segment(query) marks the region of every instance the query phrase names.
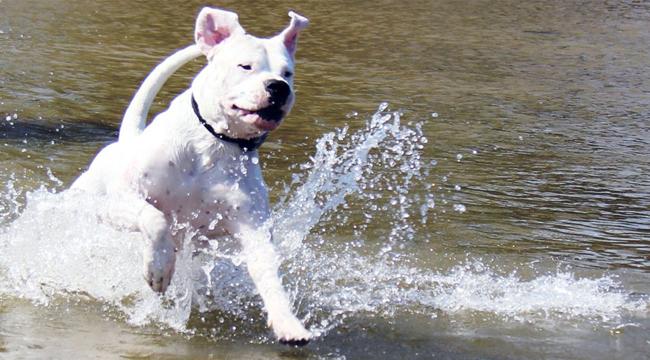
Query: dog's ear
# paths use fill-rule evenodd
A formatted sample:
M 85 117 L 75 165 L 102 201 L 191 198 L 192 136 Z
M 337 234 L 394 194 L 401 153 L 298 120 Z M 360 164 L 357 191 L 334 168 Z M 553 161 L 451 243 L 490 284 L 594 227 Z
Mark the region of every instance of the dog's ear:
M 308 19 L 292 11 L 287 14 L 291 17 L 290 23 L 287 28 L 282 31 L 278 36 L 282 38 L 284 44 L 291 56 L 295 54 L 297 43 L 297 38 L 299 33 L 302 29 L 306 28 L 309 23 Z
M 239 23 L 237 14 L 232 12 L 214 8 L 204 7 L 200 12 L 197 18 L 195 30 L 195 41 L 203 53 L 207 56 L 212 48 L 231 35 L 245 32 Z

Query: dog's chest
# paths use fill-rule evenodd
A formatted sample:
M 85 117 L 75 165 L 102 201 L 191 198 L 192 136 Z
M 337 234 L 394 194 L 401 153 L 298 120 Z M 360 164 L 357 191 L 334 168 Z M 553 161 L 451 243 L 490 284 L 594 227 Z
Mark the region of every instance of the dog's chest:
M 246 157 L 225 157 L 206 162 L 189 159 L 169 160 L 165 168 L 157 170 L 163 172 L 155 175 L 162 181 L 148 183 L 149 201 L 166 214 L 180 222 L 187 223 L 204 234 L 219 235 L 226 233 L 231 222 L 256 222 L 257 218 L 264 219 L 268 211 L 267 194 L 259 166 L 256 162 Z

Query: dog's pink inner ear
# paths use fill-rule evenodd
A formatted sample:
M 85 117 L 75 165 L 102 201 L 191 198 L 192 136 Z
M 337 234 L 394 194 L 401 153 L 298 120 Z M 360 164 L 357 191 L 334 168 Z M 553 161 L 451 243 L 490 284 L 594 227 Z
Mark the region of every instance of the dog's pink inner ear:
M 289 13 L 291 20 L 289 25 L 280 35 L 283 39 L 284 44 L 288 51 L 292 56 L 295 54 L 297 43 L 297 38 L 300 31 L 306 27 L 309 23 L 308 19 L 291 11 Z
M 245 33 L 239 23 L 237 14 L 228 11 L 206 7 L 202 9 L 197 18 L 195 32 L 195 39 L 196 43 L 200 48 L 203 53 L 207 56 L 212 48 L 230 36 L 236 33 Z

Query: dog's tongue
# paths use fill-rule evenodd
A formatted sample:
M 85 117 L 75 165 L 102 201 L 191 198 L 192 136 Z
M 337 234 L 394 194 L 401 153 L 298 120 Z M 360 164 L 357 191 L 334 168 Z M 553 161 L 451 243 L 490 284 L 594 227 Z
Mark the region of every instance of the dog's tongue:
M 278 127 L 279 123 L 280 122 L 266 120 L 263 118 L 259 117 L 255 122 L 255 126 L 256 126 L 261 130 L 267 131 L 271 131 Z

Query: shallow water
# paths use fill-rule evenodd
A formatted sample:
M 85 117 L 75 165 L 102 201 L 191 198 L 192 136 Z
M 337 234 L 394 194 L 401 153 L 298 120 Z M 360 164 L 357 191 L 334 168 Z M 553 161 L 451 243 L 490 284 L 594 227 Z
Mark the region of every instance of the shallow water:
M 283 278 L 300 316 L 320 337 L 303 350 L 276 346 L 262 316 L 261 306 L 236 257 L 217 248 L 194 257 L 184 248 L 171 289 L 163 299 L 150 292 L 140 277 L 138 234 L 119 232 L 95 220 L 104 200 L 63 191 L 103 144 L 114 140 L 122 113 L 138 83 L 161 58 L 189 42 L 199 2 L 139 2 L 137 7 L 126 1 L 0 1 L 0 176 L 3 181 L 0 197 L 0 358 L 81 357 L 105 358 L 274 358 L 613 359 L 646 359 L 650 349 L 650 125 L 648 29 L 650 6 L 635 2 L 401 1 L 357 2 L 220 2 L 238 13 L 248 32 L 269 36 L 286 24 L 286 10 L 293 8 L 313 21 L 300 40 L 296 75 L 297 103 L 290 117 L 262 148 L 261 158 L 274 205 L 275 237 L 284 257 Z M 200 60 L 182 70 L 164 89 L 154 110 L 161 111 L 201 65 Z

